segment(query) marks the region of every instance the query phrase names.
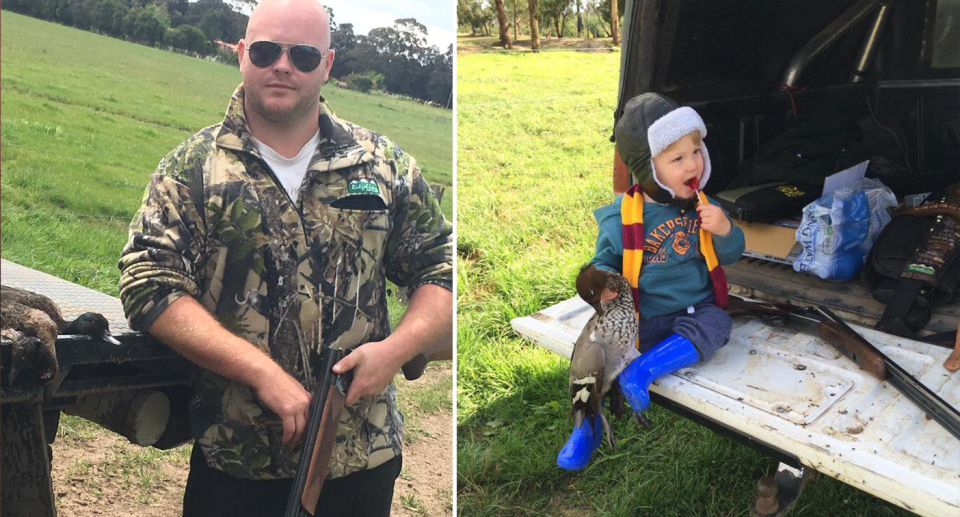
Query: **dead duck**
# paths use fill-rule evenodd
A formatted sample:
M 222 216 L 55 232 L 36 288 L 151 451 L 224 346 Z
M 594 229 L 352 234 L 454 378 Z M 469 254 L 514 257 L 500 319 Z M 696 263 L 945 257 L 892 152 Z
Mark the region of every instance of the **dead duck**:
M 119 341 L 112 337 L 107 319 L 99 313 L 89 312 L 83 314 L 71 321 L 66 321 L 63 317 L 58 306 L 48 297 L 40 294 L 10 286 L 0 286 L 0 299 L 12 301 L 41 311 L 48 315 L 56 325 L 58 335 L 86 335 L 104 340 L 115 345 L 120 345 Z
M 573 471 L 586 466 L 594 449 L 599 446 L 601 432 L 606 435 L 608 444 L 616 450 L 616 444 L 611 427 L 604 413 L 602 401 L 608 394 L 617 395 L 616 380 L 621 371 L 639 354 L 635 347 L 638 326 L 630 286 L 626 279 L 617 273 L 601 270 L 590 264 L 582 267 L 576 281 L 577 294 L 597 311 L 587 323 L 577 341 L 572 354 L 568 384 L 571 400 L 571 409 L 574 419 L 574 430 L 558 457 L 558 466 Z
M 14 350 L 18 352 L 11 358 L 11 379 L 15 378 L 14 374 L 32 365 L 35 359 L 40 379 L 51 380 L 58 370 L 55 345 L 57 335 L 66 334 L 80 334 L 98 338 L 117 345 L 121 344 L 110 334 L 108 321 L 101 314 L 89 312 L 84 314 L 72 321 L 66 321 L 55 303 L 46 296 L 10 286 L 0 286 L 0 329 L 17 333 L 7 332 L 4 336 L 14 342 Z M 32 342 L 29 338 L 39 339 L 39 346 L 34 355 L 30 353 Z
M 44 312 L 4 297 L 0 297 L 0 326 L 5 332 L 4 337 L 12 339 L 11 366 L 10 381 L 15 380 L 19 373 L 35 365 L 41 380 L 48 381 L 52 379 L 58 370 L 55 343 L 57 335 L 57 324 Z M 39 344 L 35 346 L 31 338 L 39 340 Z
M 2 329 L 0 332 L 0 337 L 11 342 L 10 356 L 4 358 L 10 366 L 9 372 L 4 379 L 4 383 L 13 383 L 22 371 L 24 369 L 30 365 L 38 364 L 38 356 L 42 343 L 40 338 L 25 335 L 21 332 L 13 329 Z M 49 365 L 39 365 L 41 370 L 49 369 Z M 48 361 L 50 356 L 43 356 L 44 361 Z M 54 371 L 56 367 L 54 364 Z

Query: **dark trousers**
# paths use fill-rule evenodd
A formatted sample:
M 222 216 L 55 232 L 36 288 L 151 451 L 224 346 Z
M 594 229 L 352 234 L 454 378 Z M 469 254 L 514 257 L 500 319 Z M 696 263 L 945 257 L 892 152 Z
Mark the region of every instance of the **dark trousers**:
M 640 351 L 645 352 L 671 334 L 676 333 L 690 340 L 699 353 L 701 361 L 709 359 L 716 351 L 727 343 L 730 337 L 732 329 L 732 320 L 726 312 L 715 304 L 713 295 L 693 306 L 695 311 L 691 315 L 685 310 L 641 320 L 640 325 Z
M 265 517 L 282 516 L 285 510 L 293 480 L 289 479 L 257 481 L 233 477 L 207 465 L 199 446 L 195 445 L 190 462 L 190 471 L 184 496 L 183 517 Z M 324 517 L 349 516 L 389 517 L 395 481 L 399 475 L 403 461 L 399 456 L 371 470 L 361 471 L 341 478 L 325 480 L 318 502 L 318 514 Z

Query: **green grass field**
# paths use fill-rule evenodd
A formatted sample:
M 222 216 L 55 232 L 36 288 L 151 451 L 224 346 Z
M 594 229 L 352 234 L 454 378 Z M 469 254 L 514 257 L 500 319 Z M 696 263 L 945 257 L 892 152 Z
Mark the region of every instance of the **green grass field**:
M 656 406 L 649 413 L 654 428 L 642 429 L 634 422 L 613 420 L 620 451 L 602 447 L 588 468 L 576 474 L 559 470 L 555 458 L 572 428 L 566 391 L 568 361 L 520 339 L 510 328 L 510 318 L 528 315 L 574 295 L 573 283 L 579 267 L 593 255 L 596 232 L 591 210 L 612 200 L 613 145 L 609 141 L 613 123 L 620 53 L 555 52 L 539 54 L 458 54 L 458 460 L 458 512 L 464 516 L 632 516 L 641 515 L 714 516 L 747 515 L 758 481 L 769 463 L 759 454 Z M 907 515 L 905 511 L 831 478 L 823 477 L 808 486 L 793 515 Z
M 116 296 L 119 273 L 116 263 L 126 239 L 126 227 L 138 207 L 150 174 L 164 155 L 198 129 L 221 121 L 229 98 L 241 79 L 237 68 L 154 49 L 3 11 L 0 41 L 2 48 L 2 180 L 3 214 L 1 235 L 2 257 Z M 323 93 L 339 116 L 392 137 L 420 161 L 428 181 L 452 186 L 452 112 L 415 103 L 343 90 L 329 86 Z M 448 217 L 452 216 L 452 189 L 448 187 L 442 205 Z

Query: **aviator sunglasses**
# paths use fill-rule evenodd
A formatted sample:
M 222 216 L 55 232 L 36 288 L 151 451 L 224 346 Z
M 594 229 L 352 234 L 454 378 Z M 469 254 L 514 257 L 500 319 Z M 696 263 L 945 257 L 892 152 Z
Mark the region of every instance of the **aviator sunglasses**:
M 280 56 L 285 48 L 288 52 L 289 58 L 295 67 L 305 73 L 309 73 L 318 67 L 324 56 L 318 48 L 304 44 L 279 43 L 271 41 L 257 41 L 250 44 L 247 50 L 251 63 L 260 68 L 264 68 L 274 63 Z

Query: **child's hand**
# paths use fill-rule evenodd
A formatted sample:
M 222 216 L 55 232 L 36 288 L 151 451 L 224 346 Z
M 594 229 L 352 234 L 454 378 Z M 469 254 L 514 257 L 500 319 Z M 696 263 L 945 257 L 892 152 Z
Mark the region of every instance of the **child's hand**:
M 721 208 L 717 205 L 700 203 L 696 208 L 699 214 L 701 221 L 701 227 L 713 234 L 722 237 L 729 235 L 732 230 L 732 224 Z

